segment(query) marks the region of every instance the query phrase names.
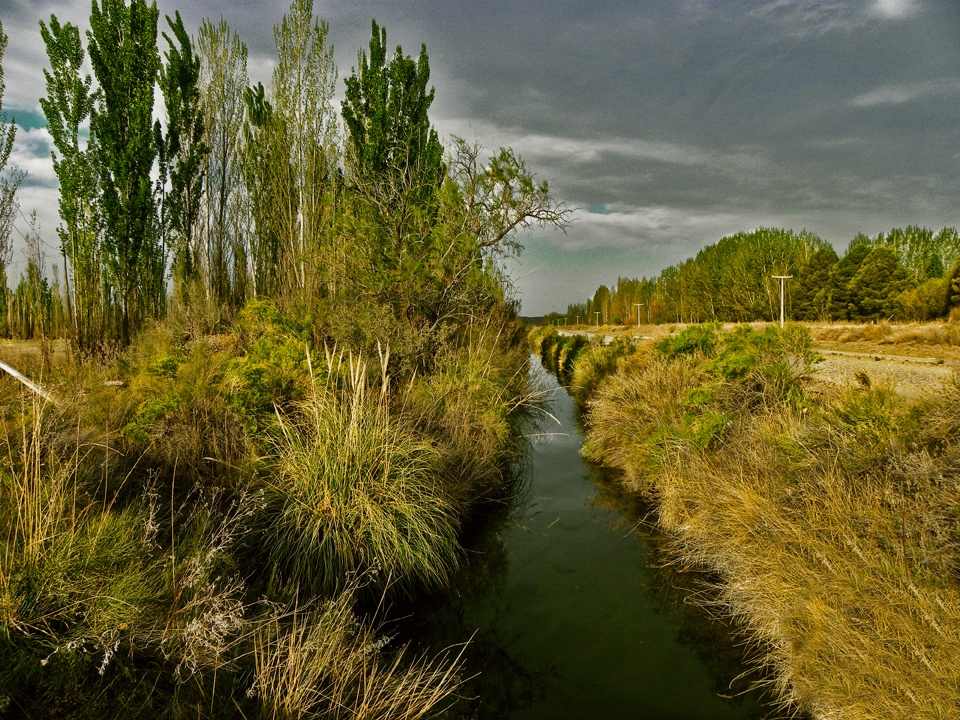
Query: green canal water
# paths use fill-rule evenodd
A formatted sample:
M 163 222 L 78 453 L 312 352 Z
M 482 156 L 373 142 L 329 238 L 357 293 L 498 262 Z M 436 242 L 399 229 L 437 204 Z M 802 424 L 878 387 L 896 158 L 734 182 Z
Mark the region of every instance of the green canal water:
M 433 650 L 473 637 L 465 651 L 467 682 L 452 716 L 481 719 L 540 720 L 586 719 L 685 720 L 755 720 L 771 716 L 741 676 L 740 653 L 724 628 L 684 601 L 700 580 L 658 566 L 656 538 L 635 502 L 616 492 L 585 464 L 579 454 L 582 441 L 571 397 L 537 366 L 543 384 L 551 386 L 550 414 L 531 438 L 524 489 L 508 514 L 492 522 L 477 542 L 474 560 L 452 597 L 407 607 L 401 635 Z

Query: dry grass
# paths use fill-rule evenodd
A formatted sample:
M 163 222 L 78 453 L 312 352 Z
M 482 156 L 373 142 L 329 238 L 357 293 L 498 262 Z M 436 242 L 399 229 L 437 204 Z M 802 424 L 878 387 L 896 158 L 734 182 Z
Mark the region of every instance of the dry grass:
M 807 400 L 749 414 L 733 412 L 720 440 L 704 447 L 676 427 L 692 417 L 679 415 L 697 370 L 678 366 L 671 371 L 643 361 L 607 380 L 592 402 L 587 451 L 624 471 L 633 488 L 649 490 L 658 503 L 660 522 L 671 538 L 677 564 L 709 571 L 718 584 L 701 599 L 739 621 L 777 698 L 790 710 L 802 709 L 819 719 L 957 718 L 960 706 L 960 532 L 960 386 L 956 382 L 933 403 L 911 406 L 886 389 L 852 390 L 839 399 Z
M 453 656 L 445 655 L 432 660 L 422 657 L 413 660 L 404 657 L 404 648 L 388 654 L 385 649 L 388 641 L 357 621 L 352 612 L 353 590 L 347 589 L 344 594 L 313 609 L 296 608 L 273 616 L 260 625 L 254 639 L 255 682 L 251 692 L 257 697 L 260 717 L 281 720 L 296 718 L 323 718 L 333 720 L 415 720 L 436 716 L 448 705 L 453 694 L 461 684 L 462 650 Z
M 781 471 L 790 462 L 776 449 L 777 437 L 756 442 L 770 427 L 749 429 L 732 448 L 711 457 L 701 453 L 678 453 L 657 479 L 661 523 L 674 537 L 679 561 L 711 570 L 721 576 L 720 595 L 724 608 L 746 628 L 766 665 L 773 670 L 779 698 L 818 717 L 867 718 L 895 717 L 946 718 L 960 708 L 960 673 L 954 659 L 960 655 L 960 593 L 949 567 L 956 554 L 945 535 L 942 510 L 960 502 L 955 481 L 947 485 L 932 477 L 916 478 L 916 490 L 905 493 L 891 474 L 856 478 L 817 463 L 793 477 Z M 778 428 L 780 436 L 803 435 L 802 427 Z
M 960 323 L 948 322 L 905 323 L 901 324 L 883 321 L 875 324 L 830 324 L 814 323 L 808 324 L 815 341 L 819 347 L 866 352 L 883 352 L 908 355 L 919 354 L 950 360 L 960 359 Z

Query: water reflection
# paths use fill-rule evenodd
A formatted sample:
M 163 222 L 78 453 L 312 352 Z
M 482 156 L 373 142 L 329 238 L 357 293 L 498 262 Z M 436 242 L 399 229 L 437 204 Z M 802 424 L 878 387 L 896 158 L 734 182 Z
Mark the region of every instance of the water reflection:
M 549 407 L 559 424 L 548 420 L 530 443 L 528 476 L 516 501 L 492 516 L 471 540 L 470 561 L 451 596 L 439 597 L 402 609 L 406 619 L 397 626 L 401 640 L 411 640 L 430 652 L 472 638 L 466 653 L 469 680 L 451 716 L 480 720 L 540 718 L 629 718 L 665 720 L 754 720 L 765 716 L 755 694 L 738 695 L 746 686 L 737 655 L 721 625 L 704 621 L 703 611 L 685 604 L 692 578 L 663 567 L 656 555 L 656 535 L 636 500 L 622 496 L 584 464 L 578 453 L 582 441 L 569 395 L 559 389 Z

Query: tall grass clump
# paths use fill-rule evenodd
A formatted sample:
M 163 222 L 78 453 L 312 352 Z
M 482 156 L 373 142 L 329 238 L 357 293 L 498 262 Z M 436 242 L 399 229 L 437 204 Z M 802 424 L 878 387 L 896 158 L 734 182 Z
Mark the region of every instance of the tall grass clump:
M 406 647 L 387 652 L 389 641 L 358 621 L 351 609 L 357 585 L 353 583 L 342 594 L 315 607 L 297 607 L 270 615 L 260 624 L 254 635 L 253 655 L 255 671 L 251 694 L 256 698 L 260 716 L 267 718 L 327 718 L 331 720 L 366 718 L 414 720 L 438 716 L 448 705 L 452 695 L 461 684 L 462 655 L 443 655 L 433 660 L 423 658 L 405 659 Z
M 537 401 L 528 373 L 528 355 L 523 344 L 510 337 L 514 329 L 491 323 L 474 328 L 462 346 L 450 348 L 437 358 L 432 374 L 416 378 L 395 393 L 394 405 L 397 412 L 432 440 L 439 454 L 438 473 L 446 479 L 448 489 L 463 517 L 479 502 L 501 499 L 508 492 L 515 475 L 515 465 L 522 452 L 521 440 L 526 423 L 531 420 Z
M 954 384 L 935 400 L 911 404 L 884 388 L 853 389 L 840 396 L 818 390 L 808 370 L 814 357 L 808 335 L 789 328 L 756 332 L 744 327 L 711 336 L 707 331 L 660 346 L 653 354 L 635 356 L 599 385 L 588 405 L 586 455 L 621 470 L 628 486 L 652 499 L 677 565 L 706 571 L 712 587 L 699 596 L 712 610 L 735 618 L 760 669 L 758 680 L 787 711 L 804 711 L 816 718 L 947 718 L 960 709 L 960 634 L 960 462 L 960 385 Z
M 116 507 L 97 501 L 86 464 L 90 455 L 81 444 L 63 456 L 54 437 L 58 429 L 49 406 L 34 399 L 22 403 L 19 416 L 7 422 L 3 443 L 5 459 L 0 474 L 0 647 L 5 662 L 0 672 L 0 695 L 11 708 L 30 717 L 42 714 L 91 717 L 110 709 L 113 687 L 130 666 L 130 654 L 139 643 L 157 641 L 157 611 L 165 600 L 162 568 L 153 547 L 145 516 L 137 506 Z M 88 699 L 78 688 L 95 684 L 100 688 L 96 696 Z
M 331 360 L 332 372 L 314 385 L 288 416 L 278 415 L 279 427 L 264 474 L 268 508 L 262 521 L 263 538 L 285 582 L 321 594 L 332 594 L 357 572 L 374 573 L 381 586 L 396 582 L 408 588 L 442 586 L 457 563 L 457 511 L 444 487 L 444 479 L 436 475 L 438 448 L 391 414 L 389 382 L 385 374 L 379 387 L 369 387 L 366 363 L 352 359 L 347 363 Z M 346 382 L 337 382 L 341 362 L 346 372 Z
M 637 350 L 632 340 L 619 337 L 609 344 L 592 343 L 582 349 L 575 362 L 568 385 L 576 405 L 581 412 L 585 409 L 587 401 L 606 376 L 615 371 L 622 359 L 629 357 Z

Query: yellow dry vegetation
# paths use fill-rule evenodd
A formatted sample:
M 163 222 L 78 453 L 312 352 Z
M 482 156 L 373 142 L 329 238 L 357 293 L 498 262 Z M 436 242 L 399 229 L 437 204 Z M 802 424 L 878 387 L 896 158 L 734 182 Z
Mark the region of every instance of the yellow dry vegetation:
M 956 377 L 937 398 L 909 403 L 886 387 L 825 389 L 800 376 L 801 391 L 749 402 L 749 380 L 736 384 L 708 372 L 706 358 L 663 358 L 647 350 L 620 362 L 618 370 L 604 379 L 588 402 L 586 455 L 622 471 L 624 485 L 653 499 L 677 565 L 705 571 L 712 587 L 699 599 L 712 609 L 737 620 L 757 665 L 765 670 L 757 675 L 788 710 L 809 712 L 813 717 L 858 720 L 885 718 L 940 719 L 960 716 L 960 517 L 960 381 Z M 757 367 L 753 379 L 763 379 L 765 370 Z

